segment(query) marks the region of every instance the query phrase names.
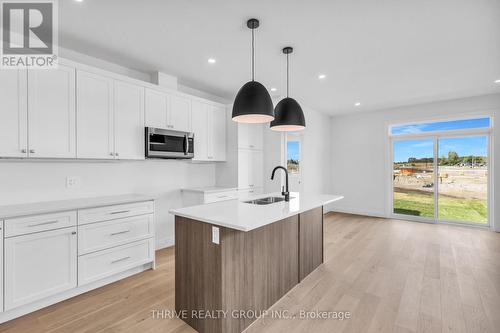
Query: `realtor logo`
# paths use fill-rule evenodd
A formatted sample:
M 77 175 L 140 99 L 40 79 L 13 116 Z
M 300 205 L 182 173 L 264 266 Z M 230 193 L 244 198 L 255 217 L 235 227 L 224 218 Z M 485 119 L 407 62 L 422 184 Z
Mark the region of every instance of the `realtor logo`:
M 1 68 L 53 68 L 57 66 L 57 0 L 33 0 L 29 2 L 17 0 L 1 0 L 1 6 L 2 30 L 1 34 L 2 38 L 1 49 Z

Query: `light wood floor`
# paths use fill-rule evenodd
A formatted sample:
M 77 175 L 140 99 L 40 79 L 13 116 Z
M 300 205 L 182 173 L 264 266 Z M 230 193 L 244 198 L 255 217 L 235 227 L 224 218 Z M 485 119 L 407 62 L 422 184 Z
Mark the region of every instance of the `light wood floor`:
M 325 220 L 325 263 L 274 305 L 272 309 L 288 310 L 291 315 L 301 310 L 336 311 L 350 311 L 353 317 L 348 320 L 292 320 L 260 319 L 248 328 L 246 332 L 443 332 L 500 332 L 500 234 L 477 229 L 372 218 L 341 214 L 329 214 Z M 151 309 L 174 309 L 174 253 L 171 247 L 157 252 L 157 271 L 148 271 L 0 325 L 0 332 L 72 332 L 159 332 L 166 333 L 195 332 L 179 319 L 152 319 Z

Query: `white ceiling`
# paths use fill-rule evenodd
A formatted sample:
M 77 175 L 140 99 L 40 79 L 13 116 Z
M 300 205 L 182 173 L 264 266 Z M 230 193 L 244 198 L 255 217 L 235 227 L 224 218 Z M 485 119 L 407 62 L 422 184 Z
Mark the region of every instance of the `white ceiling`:
M 285 93 L 285 58 L 281 52 L 281 47 L 291 45 L 296 49 L 291 58 L 291 95 L 305 105 L 332 114 L 362 111 L 468 96 L 500 92 L 500 84 L 492 83 L 500 77 L 500 0 L 323 0 L 254 0 L 250 1 L 230 0 L 85 0 L 81 2 L 65 0 L 59 2 L 59 25 L 61 46 L 144 72 L 162 71 L 177 76 L 180 83 L 232 100 L 241 86 L 250 79 L 250 33 L 245 23 L 248 18 L 255 17 L 261 20 L 261 26 L 256 33 L 256 79 L 269 88 L 278 87 L 277 95 Z M 214 57 L 218 62 L 214 65 L 207 64 L 208 57 Z M 327 75 L 326 80 L 318 80 L 319 72 Z M 361 107 L 354 107 L 354 102 L 362 102 Z

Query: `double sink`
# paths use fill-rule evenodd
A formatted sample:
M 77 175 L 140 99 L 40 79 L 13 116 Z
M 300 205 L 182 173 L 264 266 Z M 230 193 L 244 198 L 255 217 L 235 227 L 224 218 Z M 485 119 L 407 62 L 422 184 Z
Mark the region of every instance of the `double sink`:
M 283 201 L 286 199 L 283 197 L 264 197 L 266 198 L 262 198 L 246 201 L 242 201 L 245 203 L 260 205 L 266 205 Z M 292 198 L 294 197 L 289 197 Z

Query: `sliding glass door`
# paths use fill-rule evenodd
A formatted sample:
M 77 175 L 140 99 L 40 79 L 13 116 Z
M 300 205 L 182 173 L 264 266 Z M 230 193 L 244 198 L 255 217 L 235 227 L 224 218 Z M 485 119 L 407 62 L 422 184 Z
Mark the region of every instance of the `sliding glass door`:
M 438 169 L 438 218 L 444 220 L 466 222 L 481 224 L 487 224 L 488 220 L 488 136 L 472 136 L 465 137 L 439 138 L 438 143 L 439 160 Z
M 403 140 L 395 141 L 393 145 L 393 213 L 400 214 L 433 218 L 435 209 L 434 200 L 434 145 L 432 139 L 424 139 L 422 140 Z
M 401 217 L 432 222 L 462 223 L 488 226 L 489 178 L 489 117 L 487 121 L 480 119 L 473 119 L 468 123 L 462 120 L 458 121 L 398 126 L 392 127 L 389 134 L 391 138 L 392 188 L 392 211 L 395 217 Z

